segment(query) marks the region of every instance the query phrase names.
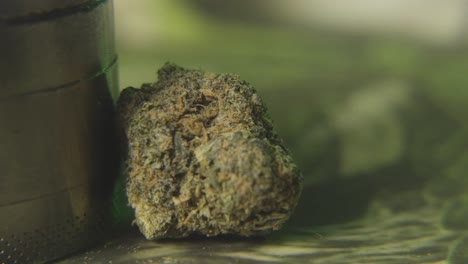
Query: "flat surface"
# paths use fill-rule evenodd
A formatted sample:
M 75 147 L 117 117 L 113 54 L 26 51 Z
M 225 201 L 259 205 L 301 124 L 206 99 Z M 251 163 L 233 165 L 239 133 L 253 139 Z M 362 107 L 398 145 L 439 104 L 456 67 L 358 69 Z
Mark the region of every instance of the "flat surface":
M 372 222 L 351 223 L 337 226 L 327 226 L 316 228 L 287 229 L 263 238 L 246 239 L 224 238 L 196 238 L 177 240 L 166 240 L 157 242 L 145 240 L 139 232 L 132 232 L 112 241 L 59 263 L 218 263 L 263 263 L 267 262 L 280 263 L 408 263 L 444 263 L 445 259 L 452 263 L 467 263 L 468 241 L 468 236 L 461 233 L 443 229 L 434 218 L 434 213 L 427 210 L 421 210 L 416 214 L 401 214 L 383 218 Z

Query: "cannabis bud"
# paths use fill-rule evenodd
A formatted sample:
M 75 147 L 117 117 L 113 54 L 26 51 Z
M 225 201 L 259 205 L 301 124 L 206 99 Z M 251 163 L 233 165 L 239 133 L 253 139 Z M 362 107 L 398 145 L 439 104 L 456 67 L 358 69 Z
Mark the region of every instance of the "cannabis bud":
M 158 82 L 144 85 L 139 89 L 128 87 L 121 93 L 118 103 L 119 120 L 125 134 L 128 150 L 125 169 L 128 176 L 127 191 L 130 205 L 135 209 L 136 223 L 146 238 L 151 239 L 184 237 L 194 233 L 209 236 L 228 234 L 247 236 L 262 234 L 279 228 L 289 217 L 296 205 L 301 191 L 302 177 L 291 157 L 272 128 L 271 122 L 266 115 L 266 109 L 255 90 L 237 76 L 229 74 L 216 74 L 184 69 L 173 64 L 167 64 L 158 71 Z

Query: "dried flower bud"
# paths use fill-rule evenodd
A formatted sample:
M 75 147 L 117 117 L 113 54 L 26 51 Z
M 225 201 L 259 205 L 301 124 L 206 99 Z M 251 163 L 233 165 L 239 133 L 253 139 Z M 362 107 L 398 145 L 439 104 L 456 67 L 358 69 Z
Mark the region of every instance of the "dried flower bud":
M 166 64 L 158 73 L 159 79 L 157 83 L 143 85 L 141 89 L 127 88 L 122 93 L 117 104 L 120 122 L 128 142 L 128 153 L 126 164 L 128 179 L 127 192 L 130 204 L 135 210 L 136 222 L 143 234 L 149 239 L 184 237 L 194 233 L 212 236 L 220 234 L 232 234 L 246 236 L 261 234 L 278 229 L 289 217 L 296 205 L 301 191 L 302 176 L 279 138 L 273 131 L 271 122 L 266 115 L 266 109 L 255 90 L 237 76 L 228 74 L 216 74 L 184 69 L 172 64 Z

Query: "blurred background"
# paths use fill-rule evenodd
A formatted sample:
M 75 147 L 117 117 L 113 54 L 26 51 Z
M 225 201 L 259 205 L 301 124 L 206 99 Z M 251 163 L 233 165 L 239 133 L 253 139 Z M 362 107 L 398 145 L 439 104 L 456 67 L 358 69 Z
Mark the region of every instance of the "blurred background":
M 252 84 L 263 98 L 279 133 L 304 172 L 305 184 L 302 199 L 288 227 L 294 229 L 310 227 L 316 231 L 321 225 L 346 224 L 365 219 L 375 224 L 384 219 L 396 219 L 403 216 L 413 219 L 424 219 L 430 222 L 414 235 L 430 234 L 435 239 L 423 245 L 433 247 L 425 253 L 439 252 L 440 259 L 447 255 L 448 245 L 434 247 L 441 241 L 439 235 L 445 232 L 462 235 L 468 228 L 468 2 L 464 0 L 392 0 L 357 0 L 351 1 L 329 0 L 258 0 L 218 1 L 214 0 L 160 1 L 143 0 L 135 1 L 114 0 L 121 89 L 130 86 L 139 87 L 143 83 L 156 81 L 156 71 L 168 60 L 184 67 L 222 73 L 235 73 Z M 457 252 L 468 251 L 468 238 L 457 243 Z M 392 236 L 397 242 L 406 231 L 399 230 Z M 454 235 L 449 241 L 458 241 L 459 237 Z

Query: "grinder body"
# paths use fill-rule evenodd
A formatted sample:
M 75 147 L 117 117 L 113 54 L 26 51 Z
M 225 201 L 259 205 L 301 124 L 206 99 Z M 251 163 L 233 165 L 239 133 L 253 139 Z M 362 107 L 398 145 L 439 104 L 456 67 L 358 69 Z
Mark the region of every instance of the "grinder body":
M 118 171 L 118 150 L 115 138 L 113 97 L 117 96 L 117 59 L 114 43 L 113 12 L 112 1 L 56 0 L 9 0 L 0 2 L 0 254 L 0 263 L 24 263 L 49 261 L 83 248 L 103 238 L 108 225 L 112 182 Z

